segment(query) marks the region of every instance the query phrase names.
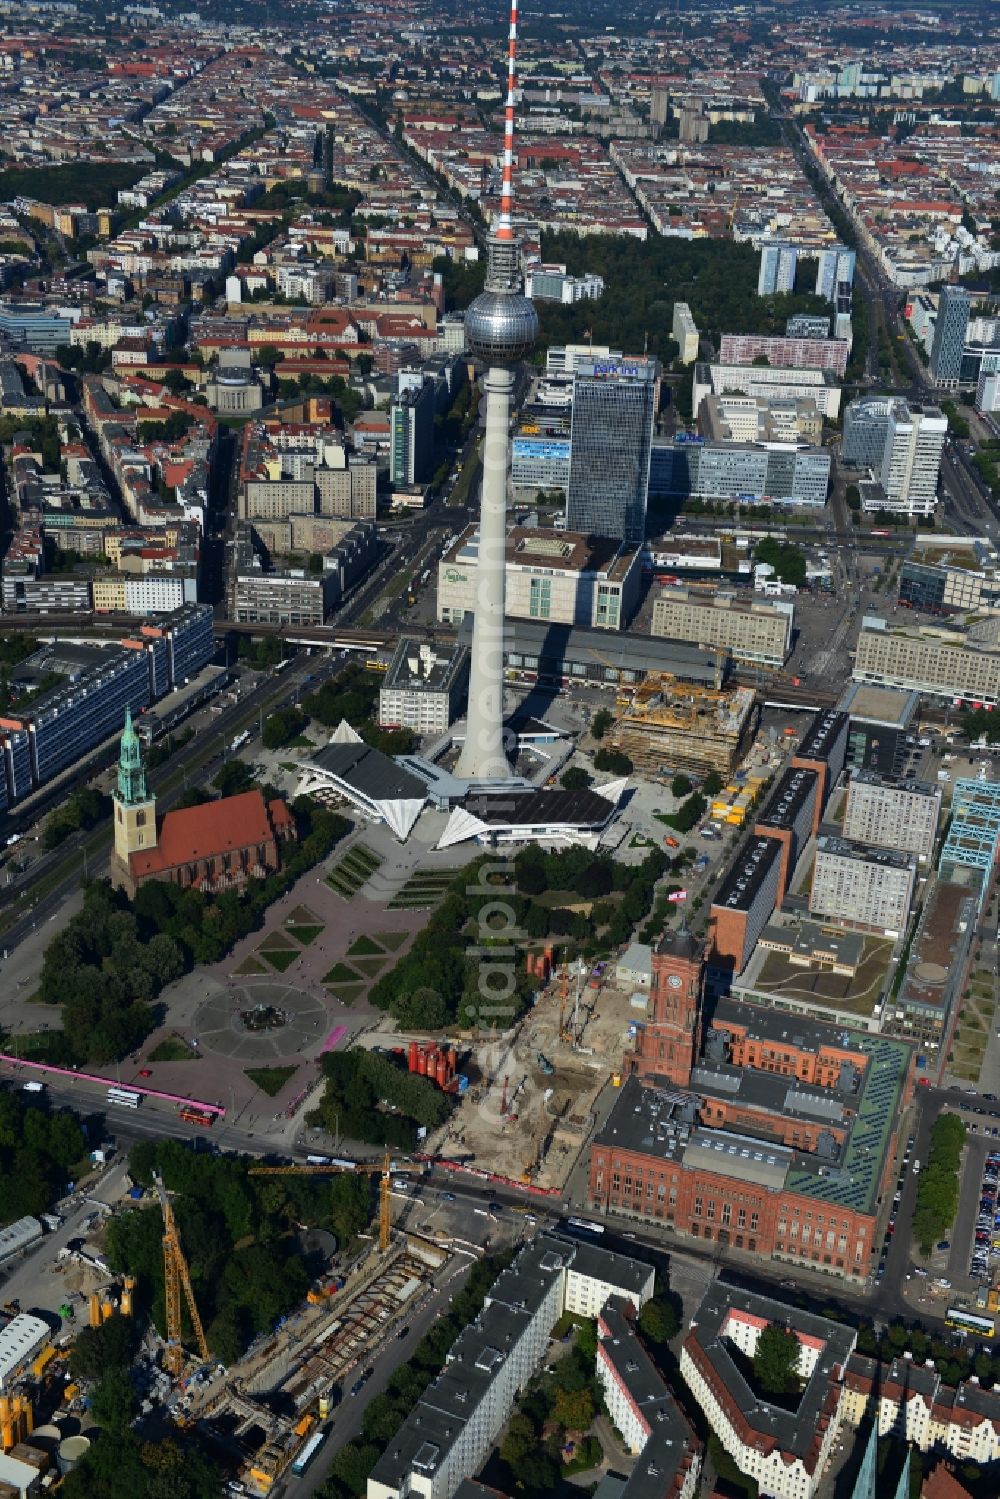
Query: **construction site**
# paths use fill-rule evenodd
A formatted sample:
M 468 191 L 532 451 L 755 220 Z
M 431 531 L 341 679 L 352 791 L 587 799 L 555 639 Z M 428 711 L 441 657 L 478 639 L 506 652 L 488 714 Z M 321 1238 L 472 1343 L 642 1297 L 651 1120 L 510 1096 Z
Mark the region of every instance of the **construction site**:
M 471 1071 L 479 1075 L 469 1090 L 466 1103 L 433 1144 L 439 1157 L 452 1157 L 543 1193 L 560 1193 L 591 1132 L 594 1104 L 605 1086 L 617 1080 L 622 1053 L 630 1046 L 630 1028 L 644 1015 L 628 993 L 615 987 L 613 973 L 600 963 L 591 971 L 576 965 L 552 969 L 551 950 L 528 957 L 539 983 L 536 1003 L 513 1035 L 497 1040 L 472 1041 Z
M 393 1195 L 401 1195 L 401 1178 L 420 1177 L 428 1170 L 426 1162 L 395 1161 L 386 1156 L 377 1163 L 355 1162 L 250 1167 L 254 1176 L 349 1173 L 376 1177 L 378 1208 L 373 1234 L 361 1238 L 339 1272 L 332 1266 L 314 1283 L 302 1305 L 231 1367 L 223 1370 L 209 1352 L 170 1196 L 158 1174 L 142 1209 L 161 1216 L 166 1318 L 165 1338 L 149 1325 L 131 1375 L 140 1400 L 140 1420 L 153 1432 L 166 1424 L 186 1428 L 198 1423 L 245 1492 L 267 1496 L 286 1473 L 302 1471 L 322 1443 L 324 1422 L 350 1382 L 364 1383 L 363 1365 L 433 1291 L 433 1279 L 457 1254 L 459 1266 L 470 1262 L 475 1250 L 443 1228 L 426 1235 L 393 1227 Z M 69 1358 L 81 1324 L 97 1328 L 114 1316 L 132 1317 L 135 1280 L 111 1281 L 99 1254 L 86 1248 L 53 1262 L 53 1273 L 65 1277 L 68 1298 L 61 1308 L 62 1331 L 55 1336 L 48 1322 L 9 1301 L 0 1317 L 0 1499 L 54 1489 L 90 1449 L 86 1394 L 69 1374 Z
M 749 687 L 708 688 L 680 681 L 670 674 L 650 674 L 625 701 L 619 698 L 618 717 L 606 737 L 608 743 L 628 756 L 636 768 L 652 779 L 668 779 L 679 771 L 701 775 L 714 771 L 726 777 L 738 766 L 751 740 L 755 716 L 755 692 Z

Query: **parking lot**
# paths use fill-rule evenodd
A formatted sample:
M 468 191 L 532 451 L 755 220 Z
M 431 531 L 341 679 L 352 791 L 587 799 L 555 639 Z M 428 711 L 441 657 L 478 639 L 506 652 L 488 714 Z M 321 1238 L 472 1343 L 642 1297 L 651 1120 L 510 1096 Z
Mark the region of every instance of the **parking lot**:
M 879 1260 L 875 1273 L 876 1283 L 881 1282 L 885 1275 L 889 1251 L 896 1227 L 897 1217 L 901 1204 L 903 1191 L 908 1174 L 912 1171 L 917 1174 L 920 1164 L 914 1161 L 911 1167 L 911 1160 L 915 1142 L 915 1137 L 912 1133 L 908 1139 L 895 1184 L 893 1199 L 883 1236 Z
M 981 1170 L 975 1171 L 970 1160 L 968 1197 L 973 1198 L 972 1184 L 978 1180 L 978 1200 L 971 1245 L 963 1245 L 960 1239 L 955 1248 L 967 1256 L 967 1272 L 980 1282 L 988 1280 L 1000 1254 L 1000 1217 L 997 1210 L 998 1185 L 1000 1185 L 1000 1149 L 992 1143 L 983 1160 Z M 984 1141 L 973 1141 L 974 1146 L 982 1146 Z M 979 1153 L 970 1149 L 970 1155 Z

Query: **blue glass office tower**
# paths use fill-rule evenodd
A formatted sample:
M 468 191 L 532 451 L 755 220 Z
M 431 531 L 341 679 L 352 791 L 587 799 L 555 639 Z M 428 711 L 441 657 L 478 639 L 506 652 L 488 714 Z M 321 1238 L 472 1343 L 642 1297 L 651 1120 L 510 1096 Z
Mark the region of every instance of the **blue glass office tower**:
M 963 356 L 972 300 L 971 294 L 963 288 L 955 286 L 944 286 L 941 292 L 935 323 L 930 360 L 930 373 L 937 386 L 956 388 L 960 383 Z
M 577 361 L 574 380 L 567 507 L 567 528 L 572 531 L 618 538 L 629 544 L 641 544 L 644 538 L 652 440 L 659 393 L 660 364 L 656 359 Z

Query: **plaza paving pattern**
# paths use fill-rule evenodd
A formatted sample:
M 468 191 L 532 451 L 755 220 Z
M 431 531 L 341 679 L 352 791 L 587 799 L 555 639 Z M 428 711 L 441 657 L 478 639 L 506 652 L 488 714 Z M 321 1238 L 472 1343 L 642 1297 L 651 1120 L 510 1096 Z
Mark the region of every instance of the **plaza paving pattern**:
M 283 1060 L 313 1049 L 321 1040 L 327 1028 L 327 1011 L 319 999 L 295 987 L 270 979 L 219 990 L 208 997 L 196 1012 L 195 1025 L 200 1046 L 248 1064 Z M 283 1022 L 268 1030 L 249 1030 L 242 1016 L 253 1012 L 259 1005 L 281 1013 Z

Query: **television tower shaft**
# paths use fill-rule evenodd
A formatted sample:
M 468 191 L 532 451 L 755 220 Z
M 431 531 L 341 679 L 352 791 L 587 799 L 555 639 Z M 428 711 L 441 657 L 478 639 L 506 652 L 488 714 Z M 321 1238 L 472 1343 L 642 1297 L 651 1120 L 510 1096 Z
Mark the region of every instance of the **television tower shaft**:
M 512 0 L 508 53 L 508 83 L 505 112 L 502 194 L 499 217 L 489 243 L 485 291 L 471 303 L 466 316 L 466 341 L 471 352 L 488 367 L 483 389 L 487 399 L 479 539 L 466 736 L 455 773 L 462 779 L 505 779 L 511 774 L 503 739 L 503 682 L 507 481 L 510 415 L 515 367 L 526 357 L 538 335 L 538 319 L 532 302 L 523 295 L 520 254 L 513 227 L 513 174 L 518 0 Z

